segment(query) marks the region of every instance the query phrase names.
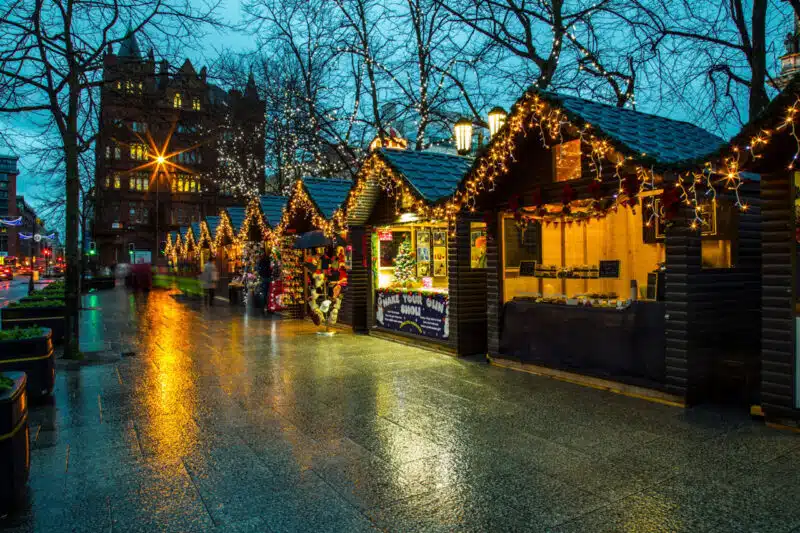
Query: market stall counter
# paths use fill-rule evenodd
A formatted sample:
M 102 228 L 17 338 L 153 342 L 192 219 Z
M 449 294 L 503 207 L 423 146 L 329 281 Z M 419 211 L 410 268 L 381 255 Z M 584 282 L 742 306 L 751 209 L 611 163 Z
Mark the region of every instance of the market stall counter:
M 537 302 L 535 298 L 514 298 L 504 306 L 501 353 L 525 363 L 537 364 L 569 371 L 575 371 L 601 378 L 625 379 L 632 384 L 657 388 L 664 382 L 665 363 L 664 356 L 665 308 L 663 302 L 635 301 L 624 307 L 594 307 L 583 303 L 563 304 Z

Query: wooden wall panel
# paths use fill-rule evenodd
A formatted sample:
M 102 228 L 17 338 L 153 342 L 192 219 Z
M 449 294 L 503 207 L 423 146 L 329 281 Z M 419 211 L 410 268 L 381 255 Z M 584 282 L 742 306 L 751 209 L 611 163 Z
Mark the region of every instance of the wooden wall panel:
M 449 238 L 448 255 L 449 312 L 450 326 L 450 345 L 455 348 L 458 355 L 486 354 L 487 321 L 486 302 L 487 294 L 486 269 L 471 269 L 471 258 L 470 226 L 472 222 L 481 222 L 483 217 L 477 214 L 471 215 L 462 214 L 458 216 L 455 226 L 455 236 Z
M 794 189 L 791 175 L 786 172 L 762 175 L 761 185 L 762 243 L 761 249 L 763 261 L 761 294 L 762 298 L 761 344 L 761 404 L 767 418 L 800 418 L 800 413 L 794 407 L 795 344 L 796 258 L 794 201 Z

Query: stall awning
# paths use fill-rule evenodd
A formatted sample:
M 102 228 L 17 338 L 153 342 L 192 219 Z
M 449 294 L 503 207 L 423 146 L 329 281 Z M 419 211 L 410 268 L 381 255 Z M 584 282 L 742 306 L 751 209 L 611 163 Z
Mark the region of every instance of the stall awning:
M 192 222 L 190 225 L 193 235 L 197 241 L 201 233 L 200 230 L 200 223 L 198 222 Z
M 179 229 L 180 236 L 184 238 L 185 238 L 187 233 L 188 233 L 189 229 L 187 226 L 181 226 Z

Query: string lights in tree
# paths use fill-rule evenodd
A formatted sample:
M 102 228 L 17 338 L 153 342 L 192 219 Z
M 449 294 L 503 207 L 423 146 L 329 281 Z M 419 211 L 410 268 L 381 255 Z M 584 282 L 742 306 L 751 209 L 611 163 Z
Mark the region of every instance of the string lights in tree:
M 265 163 L 260 156 L 260 149 L 264 144 L 263 124 L 258 122 L 237 121 L 229 110 L 220 124 L 209 130 L 201 129 L 202 135 L 214 137 L 217 161 L 216 167 L 201 174 L 202 181 L 214 183 L 221 194 L 247 198 L 257 197 L 260 193 L 260 186 L 264 176 Z

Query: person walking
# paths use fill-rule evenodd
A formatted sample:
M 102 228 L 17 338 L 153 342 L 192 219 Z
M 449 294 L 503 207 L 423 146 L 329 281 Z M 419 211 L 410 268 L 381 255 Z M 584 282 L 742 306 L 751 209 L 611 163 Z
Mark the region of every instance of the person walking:
M 219 278 L 217 269 L 213 261 L 209 257 L 203 268 L 200 278 L 201 285 L 204 293 L 204 302 L 209 306 L 213 306 L 216 285 Z

